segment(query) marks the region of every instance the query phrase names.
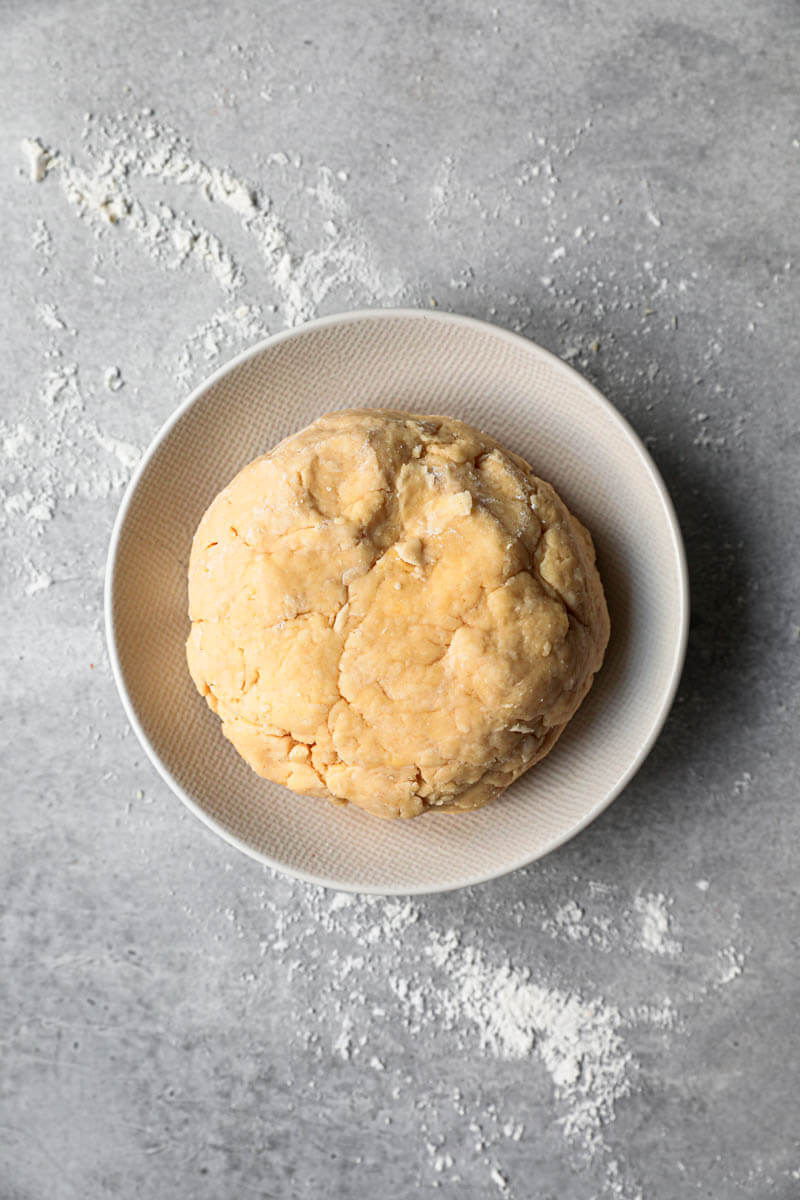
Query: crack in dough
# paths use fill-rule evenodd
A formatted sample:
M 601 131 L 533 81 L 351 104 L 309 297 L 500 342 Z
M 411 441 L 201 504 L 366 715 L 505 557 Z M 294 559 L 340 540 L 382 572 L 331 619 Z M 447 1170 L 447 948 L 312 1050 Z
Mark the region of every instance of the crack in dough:
M 549 751 L 587 692 L 602 661 L 609 634 L 608 615 L 590 536 L 555 493 L 521 458 L 460 421 L 387 410 L 359 410 L 326 415 L 244 468 L 207 509 L 195 535 L 189 569 L 190 632 L 186 654 L 194 683 L 221 720 L 224 733 L 257 773 L 300 792 L 358 806 L 382 817 L 413 817 L 429 809 L 458 812 L 486 804 Z

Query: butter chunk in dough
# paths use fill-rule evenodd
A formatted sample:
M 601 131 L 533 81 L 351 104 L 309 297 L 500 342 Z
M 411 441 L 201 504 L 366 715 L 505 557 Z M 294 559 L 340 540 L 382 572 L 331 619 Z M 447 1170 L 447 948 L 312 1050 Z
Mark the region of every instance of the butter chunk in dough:
M 328 414 L 245 467 L 205 512 L 194 539 L 189 570 L 190 634 L 186 651 L 193 681 L 222 721 L 222 731 L 256 772 L 298 792 L 359 806 L 383 818 L 412 817 L 430 809 L 457 811 L 483 806 L 548 753 L 585 696 L 602 662 L 610 625 L 590 536 L 554 492 L 525 462 L 482 433 L 452 418 L 418 416 L 390 410 L 358 410 Z

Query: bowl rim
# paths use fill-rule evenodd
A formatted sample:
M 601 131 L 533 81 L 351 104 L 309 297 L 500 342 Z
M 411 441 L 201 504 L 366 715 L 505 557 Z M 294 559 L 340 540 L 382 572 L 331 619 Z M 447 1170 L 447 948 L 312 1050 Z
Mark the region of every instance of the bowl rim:
M 417 308 L 362 308 L 323 316 L 266 337 L 226 361 L 192 390 L 155 433 L 126 487 L 112 529 L 105 568 L 103 605 L 106 641 L 112 673 L 127 719 L 152 765 L 174 794 L 211 830 L 231 845 L 272 870 L 313 885 L 356 894 L 403 896 L 445 893 L 503 877 L 556 850 L 585 829 L 617 798 L 642 766 L 660 734 L 673 703 L 681 677 L 688 641 L 690 606 L 688 568 L 682 535 L 674 505 L 656 464 L 633 426 L 591 382 L 560 358 L 526 336 L 468 315 Z M 554 839 L 545 849 L 525 854 L 501 869 L 474 873 L 465 879 L 440 886 L 356 886 L 289 866 L 250 845 L 218 822 L 181 786 L 159 755 L 142 726 L 129 693 L 118 651 L 113 609 L 116 569 L 122 533 L 131 504 L 150 462 L 184 414 L 229 373 L 256 356 L 282 342 L 322 328 L 371 320 L 396 320 L 400 319 L 436 322 L 479 330 L 544 357 L 552 366 L 579 384 L 622 430 L 659 496 L 668 526 L 679 579 L 679 606 L 676 637 L 668 682 L 647 735 L 627 770 L 614 787 L 588 810 L 580 820 Z

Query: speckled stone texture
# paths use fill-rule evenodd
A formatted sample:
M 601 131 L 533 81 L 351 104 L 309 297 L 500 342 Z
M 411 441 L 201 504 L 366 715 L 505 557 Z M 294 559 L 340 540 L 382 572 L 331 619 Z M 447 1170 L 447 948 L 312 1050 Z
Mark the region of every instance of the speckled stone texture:
M 444 1196 L 589 1200 L 593 1197 L 792 1199 L 800 1194 L 797 1105 L 798 807 L 800 233 L 799 10 L 790 0 L 478 3 L 179 4 L 2 3 L 3 261 L 3 743 L 2 921 L 0 925 L 0 1198 L 10 1200 L 159 1197 Z M 288 307 L 232 213 L 184 184 L 136 178 L 141 203 L 189 212 L 229 247 L 247 280 L 230 295 L 209 271 L 154 258 L 126 216 L 104 230 L 65 196 L 57 169 L 34 185 L 19 140 L 30 136 L 85 165 L 84 114 L 130 122 L 143 107 L 186 139 L 194 158 L 232 171 L 272 195 L 297 263 L 323 239 L 354 228 L 369 270 L 334 273 L 328 290 L 298 283 L 314 312 L 371 304 L 440 305 L 519 329 L 587 373 L 645 437 L 674 497 L 691 563 L 693 616 L 688 660 L 676 707 L 646 767 L 599 821 L 548 860 L 476 890 L 417 900 L 410 910 L 336 899 L 266 871 L 207 832 L 162 785 L 129 731 L 109 673 L 101 622 L 102 574 L 110 528 L 132 460 L 194 382 L 244 344 L 242 306 L 258 306 L 258 328 L 281 329 Z M 492 968 L 619 1009 L 629 1090 L 591 1148 L 567 1132 L 570 1106 L 547 1064 L 548 1030 L 517 1059 L 488 1044 L 436 949 L 451 929 Z M 232 334 L 191 339 L 221 311 Z M 343 203 L 322 205 L 317 193 L 326 180 Z M 647 925 L 648 906 L 668 918 L 668 931 Z M 105 372 L 116 365 L 125 386 L 110 391 Z

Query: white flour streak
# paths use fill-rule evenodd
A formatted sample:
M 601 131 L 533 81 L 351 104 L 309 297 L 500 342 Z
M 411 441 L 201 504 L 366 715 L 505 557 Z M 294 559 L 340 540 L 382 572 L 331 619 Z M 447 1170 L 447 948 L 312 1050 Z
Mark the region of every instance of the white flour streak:
M 134 118 L 133 130 L 113 121 L 98 123 L 89 120 L 85 129 L 87 166 L 80 166 L 72 156 L 48 148 L 42 152 L 40 171 L 31 177 L 38 183 L 49 173 L 58 174 L 65 195 L 81 217 L 90 220 L 99 236 L 104 236 L 110 224 L 129 231 L 150 257 L 171 269 L 176 269 L 188 261 L 198 264 L 213 276 L 224 291 L 233 293 L 242 283 L 241 273 L 220 240 L 190 217 L 177 215 L 165 204 L 149 207 L 137 197 L 133 189 L 136 178 L 157 173 L 164 157 L 168 157 L 167 146 L 154 140 L 147 155 L 132 132 L 136 130 L 145 137 L 140 118 Z M 203 177 L 198 181 L 212 199 L 224 192 L 223 183 L 212 196 Z
M 366 303 L 387 299 L 399 291 L 399 277 L 382 281 L 374 262 L 374 255 L 350 218 L 347 205 L 335 186 L 333 173 L 324 166 L 318 168 L 316 182 L 304 189 L 316 200 L 318 230 L 313 246 L 304 251 L 292 242 L 285 219 L 277 213 L 270 197 L 261 188 L 224 167 L 207 164 L 193 154 L 189 143 L 146 109 L 129 117 L 88 118 L 84 133 L 83 166 L 70 155 L 27 139 L 24 145 L 34 180 L 41 181 L 49 173 L 59 174 L 66 197 L 81 217 L 92 221 L 99 236 L 106 236 L 109 225 L 127 231 L 151 258 L 170 271 L 192 264 L 208 272 L 228 297 L 240 292 L 246 281 L 244 272 L 223 240 L 187 213 L 177 212 L 166 197 L 155 203 L 144 201 L 142 185 L 151 180 L 192 190 L 212 206 L 227 209 L 237 217 L 246 242 L 256 249 L 286 324 L 294 325 L 313 317 L 326 297 L 335 290 L 348 290 Z

